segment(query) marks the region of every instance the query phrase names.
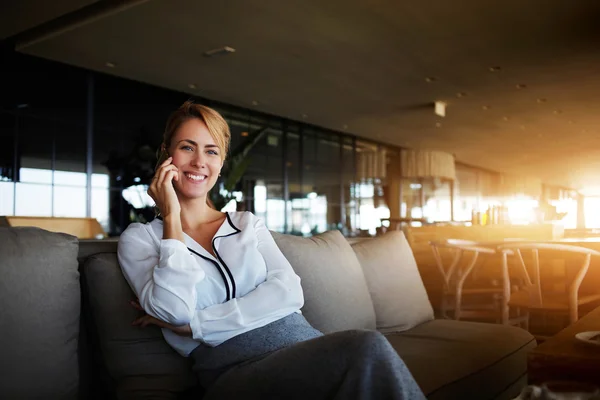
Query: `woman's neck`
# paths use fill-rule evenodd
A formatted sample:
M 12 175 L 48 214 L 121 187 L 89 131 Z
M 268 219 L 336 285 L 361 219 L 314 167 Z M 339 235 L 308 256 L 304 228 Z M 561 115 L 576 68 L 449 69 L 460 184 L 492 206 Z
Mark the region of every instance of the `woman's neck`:
M 206 197 L 205 197 L 184 201 L 180 199 L 181 213 L 182 230 L 194 230 L 203 224 L 214 221 L 221 213 L 209 207 L 206 201 Z

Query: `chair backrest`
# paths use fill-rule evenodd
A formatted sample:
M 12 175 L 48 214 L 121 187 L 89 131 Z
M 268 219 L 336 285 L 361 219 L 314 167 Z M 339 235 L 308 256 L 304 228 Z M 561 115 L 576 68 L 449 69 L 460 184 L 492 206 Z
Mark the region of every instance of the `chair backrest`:
M 600 252 L 595 250 L 583 247 L 565 244 L 542 242 L 512 242 L 498 246 L 497 250 L 502 253 L 514 253 L 516 260 L 529 291 L 532 296 L 531 300 L 541 307 L 543 305 L 542 276 L 540 268 L 540 252 L 557 256 L 554 258 L 566 260 L 572 255 L 582 255 L 584 256 L 580 265 L 568 288 L 569 302 L 576 306 L 579 288 L 588 270 L 592 256 L 600 256 Z M 523 257 L 523 251 L 531 251 L 531 257 L 530 268 L 528 268 Z
M 521 242 L 517 241 L 513 242 L 512 241 L 498 246 L 497 250 L 501 251 L 512 250 L 546 250 L 566 252 L 574 253 L 587 254 L 598 256 L 600 255 L 598 251 L 584 247 L 572 245 L 557 243 L 541 242 L 525 241 Z
M 457 278 L 463 282 L 469 275 L 475 266 L 478 260 L 479 254 L 495 254 L 496 250 L 492 248 L 482 246 L 474 241 L 459 239 L 448 239 L 429 242 L 439 271 L 444 279 L 445 288 L 449 290 L 449 284 L 452 279 Z M 472 254 L 471 258 L 466 267 L 459 276 L 456 276 L 457 269 L 465 253 Z M 439 249 L 448 249 L 452 254 L 452 262 L 446 267 Z

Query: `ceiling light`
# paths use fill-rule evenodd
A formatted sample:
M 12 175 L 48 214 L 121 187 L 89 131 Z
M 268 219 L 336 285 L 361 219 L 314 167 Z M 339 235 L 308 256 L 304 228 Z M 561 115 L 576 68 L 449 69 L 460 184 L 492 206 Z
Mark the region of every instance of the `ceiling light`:
M 110 62 L 106 62 L 105 65 L 107 67 L 111 68 L 115 68 L 116 66 L 116 64 L 112 62 L 108 61 Z
M 537 101 L 539 103 L 545 103 L 547 100 L 548 99 L 542 98 L 538 98 Z
M 196 84 L 192 83 L 191 83 L 187 86 L 191 89 L 195 89 L 197 88 Z
M 516 87 L 518 89 L 523 89 L 527 87 L 527 85 L 525 84 L 517 84 Z
M 435 77 L 426 77 L 425 80 L 426 82 L 431 83 L 437 81 L 437 78 Z
M 489 71 L 492 72 L 497 72 L 501 70 L 501 67 L 497 66 L 493 66 L 489 68 Z
M 253 99 L 252 104 L 254 106 L 256 106 L 260 103 L 258 101 L 254 100 Z
M 204 51 L 204 56 L 209 57 L 217 56 L 220 55 L 224 55 L 232 53 L 236 51 L 233 47 L 225 46 L 223 47 L 209 50 L 205 52 Z
M 466 96 L 466 93 L 464 92 L 458 92 L 456 95 L 456 97 L 461 98 Z
M 249 135 L 250 134 L 246 131 L 242 132 L 241 131 L 241 136 L 244 137 L 248 137 Z
M 441 117 L 445 117 L 446 113 L 446 103 L 442 101 L 436 101 L 435 104 L 435 108 L 434 110 L 435 114 Z
M 485 110 L 489 110 L 490 107 L 486 105 L 485 105 L 481 107 L 483 108 L 481 109 Z

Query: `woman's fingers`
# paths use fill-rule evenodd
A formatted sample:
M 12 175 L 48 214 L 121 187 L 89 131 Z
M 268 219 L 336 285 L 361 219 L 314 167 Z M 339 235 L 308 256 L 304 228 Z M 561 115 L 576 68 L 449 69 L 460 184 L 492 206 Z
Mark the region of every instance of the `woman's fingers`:
M 169 158 L 163 162 L 155 174 L 148 190 L 149 196 L 155 201 L 156 205 L 161 211 L 161 213 L 179 212 L 179 204 L 173 185 L 173 181 L 179 181 L 179 170 L 172 162 L 172 157 Z
M 178 168 L 172 164 L 161 168 L 157 172 L 154 177 L 148 190 L 148 194 L 157 202 L 160 198 L 159 193 L 164 188 L 165 182 L 170 184 L 173 179 L 178 181 Z
M 160 168 L 157 172 L 155 176 L 156 179 L 152 182 L 155 183 L 159 188 L 164 179 L 164 178 L 168 171 L 169 171 L 176 168 L 174 165 L 170 164 L 168 165 Z
M 174 326 L 154 317 L 147 315 L 141 316 L 143 317 L 138 318 L 132 322 L 132 326 L 138 326 L 144 328 L 150 325 L 155 325 L 159 327 L 168 329 L 181 336 L 192 337 L 192 333 L 190 325 L 188 324 L 181 326 Z
M 171 163 L 173 158 L 171 155 L 170 157 L 169 157 L 161 164 L 159 168 L 163 167 Z
M 140 311 L 144 311 L 144 310 L 141 306 L 138 301 L 136 301 L 132 300 L 131 302 L 130 300 L 130 305 L 134 307 L 136 310 Z
M 158 189 L 159 189 L 163 188 L 165 184 L 169 183 L 170 184 L 173 178 L 173 174 L 170 172 L 175 172 L 175 174 L 178 174 L 178 168 L 173 165 L 169 165 L 161 169 L 159 177 L 157 181 L 157 185 Z
M 156 186 L 157 182 L 160 180 L 161 173 L 167 165 L 172 165 L 172 157 L 169 157 L 158 167 L 152 179 L 151 185 L 149 186 Z
M 133 327 L 134 326 L 138 326 L 142 328 L 144 328 L 148 326 L 149 325 L 155 325 L 161 327 L 166 327 L 166 323 L 155 318 L 149 315 L 145 315 L 143 316 L 138 318 L 132 322 Z

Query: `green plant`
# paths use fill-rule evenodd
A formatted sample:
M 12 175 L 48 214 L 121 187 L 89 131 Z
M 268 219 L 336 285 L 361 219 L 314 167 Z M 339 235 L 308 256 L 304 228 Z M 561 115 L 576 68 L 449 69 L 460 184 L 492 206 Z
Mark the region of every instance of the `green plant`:
M 267 128 L 264 127 L 250 133 L 246 139 L 233 150 L 225 161 L 222 171 L 222 175 L 221 179 L 213 189 L 210 194 L 210 198 L 216 210 L 221 210 L 226 204 L 234 198 L 233 192 L 245 173 L 251 161 L 250 150 L 265 136 Z

